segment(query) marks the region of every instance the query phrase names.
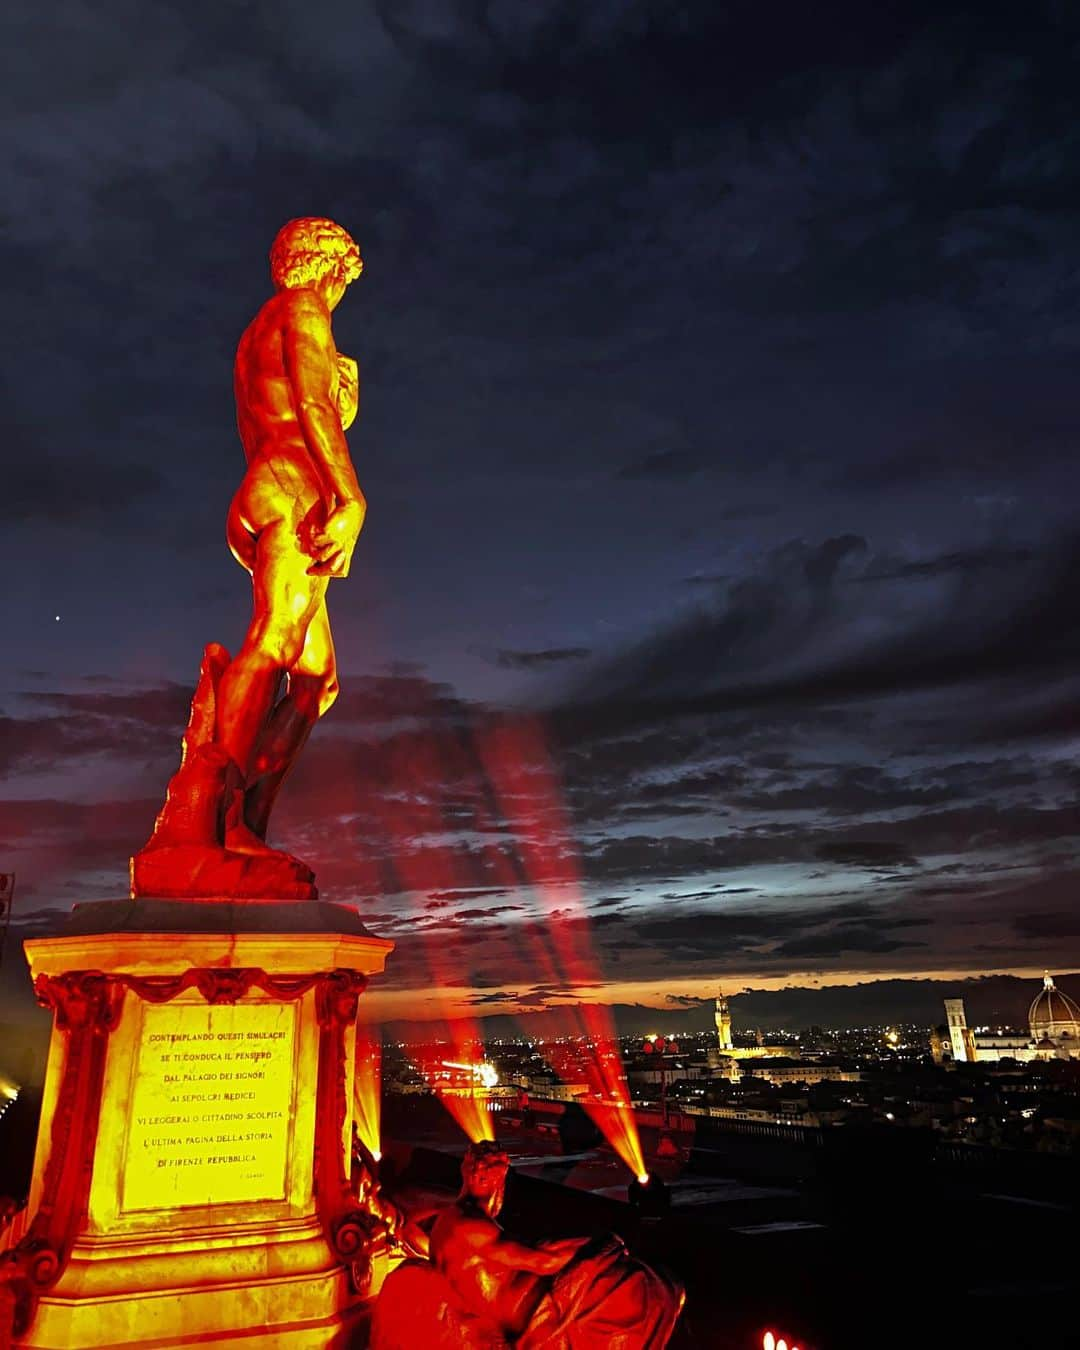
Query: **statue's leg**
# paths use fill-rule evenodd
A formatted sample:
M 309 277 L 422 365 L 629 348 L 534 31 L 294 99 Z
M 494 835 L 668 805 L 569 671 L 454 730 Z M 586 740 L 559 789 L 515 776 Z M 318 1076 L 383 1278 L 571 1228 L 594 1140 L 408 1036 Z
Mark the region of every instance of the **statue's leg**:
M 225 847 L 238 852 L 265 852 L 266 846 L 244 822 L 241 797 L 251 778 L 255 747 L 270 722 L 282 673 L 291 670 L 301 658 L 311 621 L 323 604 L 327 579 L 306 576 L 311 559 L 300 550 L 292 523 L 278 519 L 262 530 L 257 541 L 253 585 L 253 617 L 241 649 L 221 677 L 218 687 L 216 740 L 223 746 L 235 767 L 235 803 L 226 805 Z
M 270 813 L 282 784 L 301 751 L 315 723 L 335 701 L 338 691 L 335 656 L 326 605 L 324 578 L 322 599 L 309 625 L 301 655 L 288 673 L 288 687 L 285 695 L 275 707 L 257 743 L 252 759 L 244 810 L 246 825 L 260 838 L 265 838 Z

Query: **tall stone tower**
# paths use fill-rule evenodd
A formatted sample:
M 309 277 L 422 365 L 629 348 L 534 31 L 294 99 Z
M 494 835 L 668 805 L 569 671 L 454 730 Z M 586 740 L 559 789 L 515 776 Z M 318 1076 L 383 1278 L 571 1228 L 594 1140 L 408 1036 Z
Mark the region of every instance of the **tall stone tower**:
M 950 999 L 944 1001 L 954 1062 L 974 1062 L 976 1058 L 976 1050 L 973 1032 L 968 1028 L 963 1000 L 959 999 Z
M 718 1038 L 718 1048 L 722 1053 L 733 1049 L 731 1026 L 731 1017 L 727 1000 L 721 988 L 715 1001 L 715 1020 Z

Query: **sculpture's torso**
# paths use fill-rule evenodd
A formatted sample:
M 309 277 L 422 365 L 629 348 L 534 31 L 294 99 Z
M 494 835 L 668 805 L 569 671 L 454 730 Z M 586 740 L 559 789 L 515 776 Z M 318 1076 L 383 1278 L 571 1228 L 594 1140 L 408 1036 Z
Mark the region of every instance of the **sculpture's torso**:
M 241 337 L 235 361 L 234 378 L 238 428 L 249 468 L 230 512 L 230 541 L 236 551 L 233 535 L 237 524 L 254 536 L 273 521 L 286 518 L 297 528 L 317 503 L 322 512 L 330 506 L 330 494 L 307 447 L 298 416 L 286 363 L 283 334 L 287 325 L 296 323 L 293 311 L 297 292 L 284 289 L 265 303 Z M 338 394 L 338 376 L 335 362 L 330 397 L 336 401 Z
M 460 1202 L 446 1209 L 436 1222 L 431 1239 L 431 1259 L 449 1281 L 466 1309 L 498 1327 L 504 1335 L 514 1337 L 524 1331 L 546 1291 L 546 1281 L 538 1275 L 496 1264 L 486 1255 L 484 1248 L 490 1241 L 491 1231 L 502 1232 L 493 1220 L 473 1212 L 463 1213 Z

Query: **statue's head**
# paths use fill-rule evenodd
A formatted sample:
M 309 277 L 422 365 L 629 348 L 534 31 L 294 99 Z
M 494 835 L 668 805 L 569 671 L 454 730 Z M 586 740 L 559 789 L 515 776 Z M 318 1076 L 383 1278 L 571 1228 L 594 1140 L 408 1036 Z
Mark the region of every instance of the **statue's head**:
M 492 1217 L 498 1214 L 502 1207 L 509 1166 L 509 1157 L 496 1142 L 486 1140 L 470 1143 L 466 1150 L 461 1167 L 463 1183 L 462 1197 L 476 1200 Z
M 327 218 L 299 218 L 287 222 L 277 234 L 270 252 L 270 267 L 272 280 L 276 289 L 313 288 L 329 291 L 338 300 L 349 283 L 360 277 L 363 267 L 358 245 L 343 228 Z

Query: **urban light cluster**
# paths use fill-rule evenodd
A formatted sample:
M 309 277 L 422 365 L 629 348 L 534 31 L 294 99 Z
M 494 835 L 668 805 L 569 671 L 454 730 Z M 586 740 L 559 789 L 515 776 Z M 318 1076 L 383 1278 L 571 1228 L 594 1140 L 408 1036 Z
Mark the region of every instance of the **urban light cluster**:
M 19 1095 L 19 1088 L 15 1085 L 5 1080 L 0 1080 L 0 1118 L 2 1118 L 7 1111 L 17 1099 Z
M 784 1337 L 778 1337 L 771 1331 L 766 1331 L 762 1339 L 762 1350 L 799 1350 L 799 1347 L 794 1343 L 789 1343 Z
M 460 1071 L 472 1076 L 475 1086 L 483 1088 L 493 1088 L 497 1086 L 499 1081 L 498 1072 L 492 1063 L 485 1061 L 477 1063 L 463 1063 L 443 1060 L 442 1068 Z

